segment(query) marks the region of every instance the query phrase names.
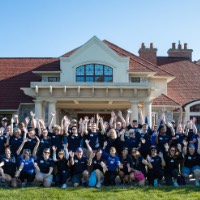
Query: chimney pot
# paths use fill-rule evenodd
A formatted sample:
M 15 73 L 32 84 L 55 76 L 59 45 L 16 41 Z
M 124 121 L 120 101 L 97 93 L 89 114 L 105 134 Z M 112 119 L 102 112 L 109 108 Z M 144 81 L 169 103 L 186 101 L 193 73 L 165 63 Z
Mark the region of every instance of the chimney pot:
M 141 45 L 142 50 L 143 49 L 145 49 L 145 44 L 143 42 Z
M 150 49 L 153 49 L 153 43 L 150 43 Z
M 182 49 L 182 47 L 180 43 L 178 45 L 178 49 Z
M 187 47 L 187 43 L 184 43 L 184 48 L 186 51 Z
M 172 49 L 176 49 L 176 43 L 172 43 Z

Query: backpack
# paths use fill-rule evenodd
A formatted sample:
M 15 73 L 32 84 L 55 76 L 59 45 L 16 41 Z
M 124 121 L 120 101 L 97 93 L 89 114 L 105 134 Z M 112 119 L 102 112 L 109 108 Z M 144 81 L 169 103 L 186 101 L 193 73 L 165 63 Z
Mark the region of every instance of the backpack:
M 89 188 L 90 187 L 94 187 L 95 186 L 97 181 L 96 174 L 96 170 L 94 170 L 90 175 L 88 183 Z

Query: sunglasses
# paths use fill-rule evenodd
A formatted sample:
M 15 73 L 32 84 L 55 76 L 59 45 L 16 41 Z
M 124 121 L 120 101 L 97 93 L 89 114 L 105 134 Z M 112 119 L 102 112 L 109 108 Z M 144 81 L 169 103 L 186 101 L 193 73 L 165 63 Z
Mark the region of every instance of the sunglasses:
M 50 152 L 43 152 L 46 154 L 50 154 Z

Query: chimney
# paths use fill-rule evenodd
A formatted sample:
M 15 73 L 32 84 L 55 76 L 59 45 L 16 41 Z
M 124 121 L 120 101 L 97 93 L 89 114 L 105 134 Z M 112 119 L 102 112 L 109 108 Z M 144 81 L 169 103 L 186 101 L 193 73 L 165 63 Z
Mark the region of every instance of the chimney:
M 140 57 L 156 65 L 157 65 L 157 50 L 158 49 L 154 48 L 153 43 L 150 43 L 150 47 L 148 48 L 146 48 L 144 42 L 143 44 L 142 42 L 141 47 L 138 52 L 139 53 L 139 57 Z
M 178 47 L 176 50 L 176 44 L 174 43 L 172 43 L 172 48 L 167 51 L 168 55 L 168 57 L 172 57 L 181 58 L 188 60 L 188 59 L 191 60 L 192 60 L 192 54 L 193 50 L 192 49 L 188 49 L 187 47 L 187 43 L 184 43 L 184 47 L 182 50 L 182 45 L 180 43 L 179 41 Z

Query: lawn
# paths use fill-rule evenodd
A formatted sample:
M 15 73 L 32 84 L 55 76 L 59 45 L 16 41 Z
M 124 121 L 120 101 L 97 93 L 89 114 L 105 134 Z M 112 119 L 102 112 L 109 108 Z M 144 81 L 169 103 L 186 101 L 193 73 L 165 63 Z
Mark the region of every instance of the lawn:
M 134 199 L 141 200 L 145 199 L 155 200 L 159 199 L 166 200 L 200 200 L 200 187 L 194 187 L 182 187 L 178 188 L 170 187 L 162 187 L 158 188 L 148 187 L 141 188 L 133 187 L 109 187 L 100 189 L 90 188 L 66 188 L 68 189 L 50 188 L 46 189 L 42 188 L 37 188 L 31 187 L 33 188 L 17 189 L 6 189 L 0 188 L 0 200 L 14 200 L 21 199 L 19 200 L 27 199 L 25 200 L 33 199 L 37 199 L 44 200 L 53 199 L 60 200 L 58 199 L 81 200 L 89 200 L 87 199 L 96 200 L 125 200 Z

